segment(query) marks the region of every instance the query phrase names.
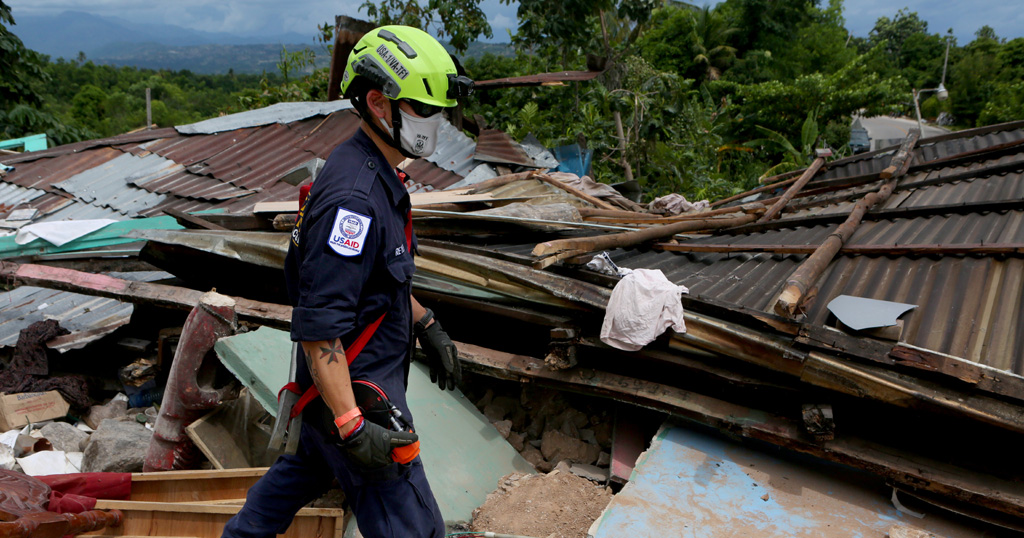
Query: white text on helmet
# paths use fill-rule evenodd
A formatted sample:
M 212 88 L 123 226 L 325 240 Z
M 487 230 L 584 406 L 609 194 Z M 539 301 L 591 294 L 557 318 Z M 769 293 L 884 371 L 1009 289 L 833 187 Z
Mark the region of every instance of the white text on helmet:
M 395 73 L 402 80 L 406 79 L 410 72 L 406 68 L 388 49 L 383 43 L 375 50 L 382 59 Z

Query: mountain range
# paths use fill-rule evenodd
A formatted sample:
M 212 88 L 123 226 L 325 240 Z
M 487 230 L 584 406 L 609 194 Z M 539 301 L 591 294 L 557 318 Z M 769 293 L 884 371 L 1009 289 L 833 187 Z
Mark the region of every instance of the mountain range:
M 66 11 L 54 16 L 28 15 L 18 16 L 13 30 L 29 48 L 53 57 L 76 58 L 79 52 L 84 52 L 87 57 L 97 59 L 124 51 L 124 44 L 148 43 L 173 47 L 183 47 L 205 45 L 244 45 L 293 44 L 314 45 L 313 34 L 286 33 L 271 35 L 245 36 L 227 33 L 203 32 L 169 24 L 156 23 L 140 24 L 113 17 L 104 17 L 77 11 Z
M 77 59 L 82 52 L 87 59 L 96 63 L 154 69 L 185 70 L 203 74 L 226 73 L 230 70 L 240 73 L 276 72 L 282 48 L 293 51 L 308 47 L 317 53 L 316 65 L 320 68 L 329 62 L 326 47 L 315 42 L 312 34 L 289 33 L 250 35 L 198 31 L 169 24 L 140 24 L 113 17 L 100 16 L 77 11 L 66 11 L 54 16 L 19 15 L 12 29 L 28 48 L 48 55 L 52 58 Z M 473 43 L 462 58 L 478 56 L 488 52 L 498 55 L 511 55 L 511 45 L 499 43 Z

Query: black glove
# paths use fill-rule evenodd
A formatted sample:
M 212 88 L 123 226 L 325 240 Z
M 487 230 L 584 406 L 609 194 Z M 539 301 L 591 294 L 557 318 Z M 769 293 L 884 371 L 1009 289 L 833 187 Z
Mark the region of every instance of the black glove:
M 433 312 L 428 308 L 426 314 L 415 325 L 415 332 L 418 340 L 427 359 L 431 382 L 436 382 L 441 390 L 454 390 L 456 384 L 462 381 L 462 373 L 457 350 L 449 336 L 444 332 L 439 321 L 433 318 Z M 433 319 L 433 324 L 426 326 Z
M 338 443 L 354 463 L 366 470 L 377 470 L 395 463 L 391 455 L 392 448 L 410 445 L 418 441 L 418 435 L 412 432 L 397 432 L 386 429 L 368 420 L 364 420 L 359 430 L 346 439 Z

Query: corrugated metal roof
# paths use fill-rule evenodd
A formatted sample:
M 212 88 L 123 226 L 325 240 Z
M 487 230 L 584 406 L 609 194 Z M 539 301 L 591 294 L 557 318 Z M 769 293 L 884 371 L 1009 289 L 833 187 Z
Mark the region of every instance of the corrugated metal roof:
M 534 160 L 528 156 L 523 147 L 511 139 L 507 133 L 493 129 L 486 129 L 481 132 L 478 138 L 474 158 L 479 161 L 502 164 L 511 164 L 529 167 L 536 167 Z
M 44 196 L 46 193 L 41 190 L 21 187 L 15 184 L 4 183 L 0 183 L 0 217 L 5 218 L 9 212 Z
M 124 154 L 108 162 L 80 173 L 62 182 L 54 184 L 53 187 L 65 191 L 90 204 L 102 207 L 108 207 L 130 217 L 139 215 L 145 209 L 156 206 L 165 200 L 166 196 L 153 193 L 136 187 L 131 183 L 160 177 L 182 169 L 181 165 L 155 154 L 139 157 L 128 154 Z
M 230 115 L 203 121 L 197 123 L 175 127 L 180 134 L 211 134 L 243 128 L 254 127 L 272 124 L 286 124 L 314 116 L 324 116 L 336 111 L 348 109 L 352 107 L 351 103 L 347 100 L 329 102 L 302 102 L 280 103 L 264 108 Z
M 107 327 L 130 319 L 134 309 L 132 303 L 125 303 L 112 299 L 28 286 L 24 286 L 0 294 L 0 347 L 10 347 L 15 345 L 21 331 L 36 322 L 51 319 L 59 320 L 61 326 L 74 333 Z M 148 282 L 169 278 L 173 275 L 160 271 L 130 273 L 111 273 L 118 278 Z M 102 337 L 105 333 L 96 335 L 96 338 Z
M 18 163 L 15 171 L 5 176 L 2 181 L 6 183 L 12 183 L 29 188 L 46 189 L 51 185 L 65 180 L 88 169 L 101 165 L 121 155 L 121 152 L 111 147 L 102 147 L 52 158 L 42 158 L 33 161 Z
M 476 143 L 461 131 L 446 121 L 439 131 L 439 139 L 433 154 L 425 159 L 446 170 L 451 171 L 463 178 L 482 163 L 475 159 Z
M 203 160 L 205 167 L 202 171 L 220 180 L 245 189 L 265 188 L 275 183 L 287 172 L 317 156 L 296 146 L 298 139 L 297 134 L 284 125 L 274 124 L 262 127 L 248 136 L 243 144 L 236 145 Z

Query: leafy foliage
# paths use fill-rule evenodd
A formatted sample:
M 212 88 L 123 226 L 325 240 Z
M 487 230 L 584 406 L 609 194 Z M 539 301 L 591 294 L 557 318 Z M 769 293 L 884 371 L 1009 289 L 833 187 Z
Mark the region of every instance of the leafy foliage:
M 479 0 L 427 0 L 425 6 L 417 0 L 381 0 L 377 2 L 367 0 L 360 6 L 360 10 L 365 10 L 368 17 L 381 25 L 389 25 L 396 24 L 434 30 L 441 39 L 447 38 L 452 46 L 459 52 L 464 52 L 470 43 L 481 36 L 489 38 L 493 37 L 492 29 L 487 21 L 486 14 L 479 8 Z

